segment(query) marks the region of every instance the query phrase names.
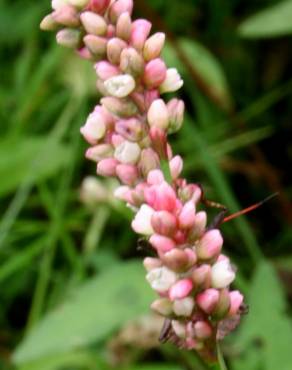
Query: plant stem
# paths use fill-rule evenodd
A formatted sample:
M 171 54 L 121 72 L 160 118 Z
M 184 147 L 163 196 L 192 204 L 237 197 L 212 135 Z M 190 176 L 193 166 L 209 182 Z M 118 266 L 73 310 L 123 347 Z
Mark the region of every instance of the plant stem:
M 222 370 L 228 370 L 225 362 L 224 357 L 221 350 L 220 345 L 217 341 L 217 349 L 218 361 L 219 369 Z

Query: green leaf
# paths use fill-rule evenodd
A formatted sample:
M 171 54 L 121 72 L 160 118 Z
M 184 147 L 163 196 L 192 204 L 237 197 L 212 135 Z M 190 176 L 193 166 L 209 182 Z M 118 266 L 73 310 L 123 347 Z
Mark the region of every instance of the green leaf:
M 218 61 L 212 53 L 202 45 L 196 41 L 188 39 L 182 39 L 178 42 L 181 48 L 188 60 L 194 67 L 200 76 L 200 77 L 208 87 L 226 107 L 230 107 L 230 96 L 228 84 L 222 67 Z M 186 68 L 179 58 L 174 48 L 167 44 L 164 50 L 164 56 L 169 66 L 177 68 L 184 77 L 188 76 L 188 72 Z
M 146 283 L 141 263 L 135 261 L 115 266 L 102 273 L 87 283 L 80 287 L 77 293 L 54 311 L 50 313 L 32 330 L 15 351 L 13 360 L 17 364 L 23 364 L 43 357 L 65 353 L 103 339 L 113 331 L 126 322 L 148 311 L 150 302 L 153 297 L 152 292 Z
M 264 363 L 264 370 L 273 370 L 277 369 L 286 370 L 291 370 L 292 323 L 285 313 L 286 308 L 285 299 L 282 288 L 275 271 L 271 265 L 266 262 L 262 262 L 258 267 L 251 285 L 250 295 L 248 301 L 250 308 L 250 312 L 246 319 L 242 324 L 242 329 L 237 342 L 243 358 L 247 358 L 249 353 L 249 349 L 253 347 L 258 343 L 257 354 L 257 359 L 253 358 L 255 363 Z M 240 362 L 241 358 L 235 361 Z
M 248 38 L 262 38 L 277 37 L 286 35 L 292 33 L 292 0 L 286 0 L 276 5 L 262 11 L 252 16 L 242 23 L 239 28 L 239 32 L 241 36 Z
M 33 178 L 34 182 L 45 179 L 56 173 L 60 168 L 68 162 L 69 158 L 69 148 L 65 145 L 52 140 L 49 143 L 47 138 L 41 137 L 23 137 L 25 138 L 14 140 L 5 140 L 0 143 L 0 176 L 1 180 L 0 185 L 0 197 L 8 194 L 16 189 L 23 181 L 27 180 L 30 173 Z M 44 147 L 47 151 L 46 156 L 40 157 Z M 50 155 L 50 153 L 54 153 L 54 155 Z

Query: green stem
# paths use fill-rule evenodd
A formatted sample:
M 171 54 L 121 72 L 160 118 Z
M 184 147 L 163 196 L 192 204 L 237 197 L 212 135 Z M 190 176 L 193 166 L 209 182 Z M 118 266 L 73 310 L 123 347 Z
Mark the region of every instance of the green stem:
M 225 362 L 223 354 L 220 347 L 220 345 L 217 341 L 217 351 L 218 359 L 219 369 L 222 370 L 228 370 Z

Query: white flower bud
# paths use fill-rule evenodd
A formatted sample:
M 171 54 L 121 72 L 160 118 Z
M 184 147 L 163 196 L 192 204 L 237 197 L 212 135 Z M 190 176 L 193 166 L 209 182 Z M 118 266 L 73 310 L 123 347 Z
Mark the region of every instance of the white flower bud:
M 192 312 L 195 305 L 194 299 L 191 297 L 186 297 L 186 298 L 174 301 L 173 308 L 174 313 L 178 316 L 190 316 Z
M 52 0 L 52 3 L 51 4 L 53 9 L 57 10 L 57 9 L 62 7 L 67 4 L 68 4 L 68 0 Z
M 232 268 L 230 262 L 227 260 L 223 260 L 216 263 L 212 266 L 211 273 L 211 278 L 212 286 L 213 288 L 217 288 L 219 289 L 227 287 L 232 283 L 235 278 L 235 273 Z
M 167 70 L 166 77 L 162 84 L 160 86 L 160 91 L 161 93 L 174 92 L 181 88 L 183 85 L 183 81 L 181 78 L 181 77 L 176 68 L 171 68 Z
M 88 142 L 93 143 L 104 137 L 106 130 L 106 125 L 102 115 L 96 112 L 92 112 L 89 116 L 85 124 L 80 130 L 81 134 L 85 137 Z
M 139 234 L 146 235 L 150 235 L 154 233 L 154 231 L 152 227 L 151 220 L 154 213 L 154 210 L 149 206 L 145 204 L 144 203 L 136 214 L 134 219 L 132 222 L 132 226 L 133 230 Z
M 110 95 L 111 95 L 118 98 L 123 98 L 127 96 L 134 90 L 136 85 L 135 81 L 133 77 L 127 74 L 123 75 L 121 75 L 112 77 L 105 81 L 104 83 L 105 87 Z
M 124 164 L 136 164 L 139 159 L 141 151 L 141 150 L 138 144 L 127 141 L 125 141 L 118 145 L 115 151 L 114 157 L 119 161 Z
M 166 105 L 162 99 L 156 99 L 158 100 L 154 100 L 150 107 L 148 111 L 148 115 L 147 116 L 149 125 L 152 127 L 156 127 L 165 130 L 168 128 L 169 122 L 169 113 Z
M 172 320 L 172 327 L 175 333 L 178 337 L 183 339 L 186 338 L 186 326 L 182 323 L 180 321 Z
M 147 281 L 149 282 L 152 288 L 158 292 L 167 292 L 176 281 L 177 279 L 177 275 L 172 271 L 166 267 L 162 267 L 151 270 L 146 276 Z

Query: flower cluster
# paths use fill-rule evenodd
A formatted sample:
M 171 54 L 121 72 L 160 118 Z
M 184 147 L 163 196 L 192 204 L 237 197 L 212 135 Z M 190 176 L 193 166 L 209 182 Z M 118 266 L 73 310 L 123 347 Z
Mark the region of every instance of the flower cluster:
M 133 0 L 52 0 L 53 12 L 43 19 L 41 28 L 47 30 L 57 30 L 57 43 L 72 48 L 83 58 L 93 60 L 97 78 L 97 88 L 103 97 L 88 118 L 80 132 L 91 146 L 86 153 L 87 158 L 97 163 L 97 173 L 103 176 L 118 178 L 121 184 L 115 191 L 116 197 L 126 202 L 136 213 L 131 227 L 149 242 L 156 256 L 144 259 L 148 281 L 159 297 L 152 305 L 153 310 L 166 318 L 166 325 L 162 334 L 162 340 L 169 340 L 184 348 L 195 349 L 205 357 L 212 357 L 215 342 L 234 327 L 239 319 L 243 298 L 239 291 L 231 291 L 229 287 L 235 277 L 235 272 L 228 258 L 221 253 L 223 241 L 220 231 L 207 226 L 207 212 L 197 210 L 202 198 L 201 188 L 195 184 L 189 184 L 181 176 L 183 161 L 180 156 L 174 156 L 166 135 L 178 131 L 183 122 L 184 102 L 174 98 L 167 102 L 160 97 L 165 93 L 177 91 L 184 83 L 176 69 L 167 67 L 161 56 L 166 36 L 162 32 L 150 35 L 151 23 L 144 19 L 132 20 Z

